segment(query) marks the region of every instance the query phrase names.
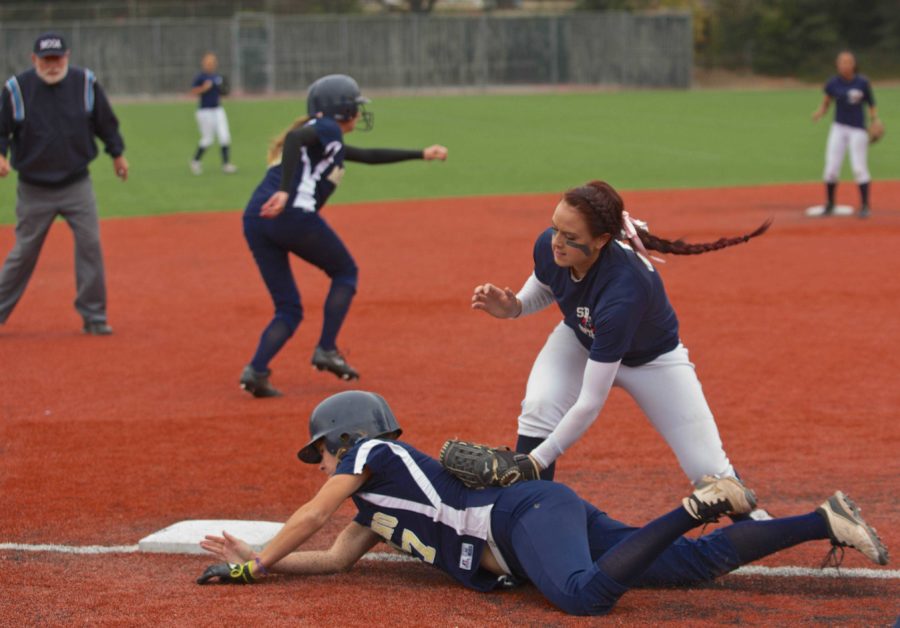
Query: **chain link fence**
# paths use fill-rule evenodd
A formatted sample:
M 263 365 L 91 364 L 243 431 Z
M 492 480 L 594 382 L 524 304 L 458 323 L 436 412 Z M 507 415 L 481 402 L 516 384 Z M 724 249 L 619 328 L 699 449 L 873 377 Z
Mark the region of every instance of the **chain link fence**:
M 606 85 L 689 88 L 693 63 L 691 17 L 682 13 L 644 15 L 612 12 L 533 16 L 287 16 L 264 13 L 239 13 L 230 18 L 178 19 L 136 19 L 77 21 L 48 24 L 0 23 L 0 69 L 6 77 L 29 67 L 32 44 L 39 33 L 52 29 L 62 32 L 70 44 L 73 64 L 92 68 L 107 91 L 115 95 L 163 95 L 185 92 L 199 68 L 200 57 L 209 50 L 218 54 L 221 72 L 229 77 L 236 93 L 263 93 L 301 91 L 320 75 L 337 72 L 353 75 L 365 88 L 459 88 L 517 85 Z

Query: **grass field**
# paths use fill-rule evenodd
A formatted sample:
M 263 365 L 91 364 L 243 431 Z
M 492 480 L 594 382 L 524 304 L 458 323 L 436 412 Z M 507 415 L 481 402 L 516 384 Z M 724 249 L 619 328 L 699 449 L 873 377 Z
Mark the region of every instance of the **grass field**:
M 440 142 L 450 147 L 450 158 L 445 165 L 415 162 L 383 168 L 353 164 L 332 202 L 350 202 L 521 193 L 554 192 L 592 178 L 603 178 L 623 189 L 707 187 L 819 180 L 828 122 L 813 124 L 808 116 L 821 99 L 818 87 L 806 89 L 743 91 L 717 90 L 671 91 L 634 91 L 448 96 L 413 96 L 377 98 L 370 108 L 377 113 L 373 132 L 351 134 L 347 142 L 363 146 L 418 147 Z M 242 168 L 236 176 L 222 175 L 216 149 L 205 156 L 206 174 L 197 179 L 186 168 L 197 139 L 192 102 L 116 104 L 132 170 L 130 180 L 124 185 L 113 177 L 109 159 L 101 155 L 92 166 L 102 217 L 241 209 L 264 171 L 267 142 L 306 108 L 300 98 L 227 102 L 233 137 L 233 160 Z M 870 168 L 875 179 L 895 178 L 900 171 L 900 152 L 893 149 L 892 129 L 900 128 L 900 88 L 875 89 L 879 107 L 888 129 L 887 146 L 875 146 L 870 152 Z M 15 180 L 11 177 L 0 183 L 0 224 L 14 223 Z

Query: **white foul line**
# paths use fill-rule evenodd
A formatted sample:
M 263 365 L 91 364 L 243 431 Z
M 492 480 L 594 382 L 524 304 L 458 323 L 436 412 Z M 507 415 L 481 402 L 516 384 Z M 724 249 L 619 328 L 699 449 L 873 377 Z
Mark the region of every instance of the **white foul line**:
M 781 577 L 844 578 L 856 578 L 889 580 L 900 579 L 900 570 L 857 568 L 831 568 L 819 569 L 793 566 L 771 567 L 753 565 L 741 567 L 728 575 L 747 576 Z M 69 554 L 100 554 L 135 553 L 139 551 L 138 545 L 102 546 L 96 545 L 76 546 L 45 544 L 0 543 L 0 550 L 36 552 L 51 552 Z M 400 553 L 374 552 L 365 555 L 362 559 L 382 562 L 418 561 L 414 558 Z
M 73 546 L 50 544 L 30 544 L 8 543 L 0 543 L 0 550 L 9 550 L 39 552 L 50 552 L 72 554 L 100 554 L 123 553 L 133 553 L 138 551 L 138 545 L 116 546 L 101 546 L 97 545 L 81 546 Z
M 820 569 L 793 566 L 771 567 L 750 565 L 741 567 L 728 575 L 751 576 L 785 577 L 841 578 L 845 577 L 877 579 L 900 579 L 900 570 L 885 570 L 865 568 L 835 568 L 831 567 Z

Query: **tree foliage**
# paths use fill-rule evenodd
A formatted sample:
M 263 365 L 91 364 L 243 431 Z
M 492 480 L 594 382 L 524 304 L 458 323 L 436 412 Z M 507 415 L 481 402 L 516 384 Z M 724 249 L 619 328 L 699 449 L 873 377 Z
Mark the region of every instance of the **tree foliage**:
M 588 10 L 652 11 L 678 9 L 691 12 L 694 20 L 695 55 L 698 63 L 705 66 L 747 69 L 763 74 L 804 76 L 817 75 L 832 68 L 836 53 L 843 49 L 852 49 L 863 66 L 883 74 L 900 73 L 900 3 L 896 0 L 578 0 L 577 9 Z

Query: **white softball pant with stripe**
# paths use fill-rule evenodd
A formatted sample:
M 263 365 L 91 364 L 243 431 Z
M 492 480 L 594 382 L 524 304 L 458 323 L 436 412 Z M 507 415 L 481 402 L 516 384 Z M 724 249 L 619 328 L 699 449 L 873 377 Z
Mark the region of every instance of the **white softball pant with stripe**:
M 859 184 L 869 183 L 870 177 L 867 162 L 867 154 L 869 142 L 868 135 L 865 129 L 837 123 L 832 123 L 827 142 L 823 178 L 826 183 L 838 183 L 845 154 L 849 151 L 851 165 L 855 181 Z
M 681 344 L 675 349 L 646 364 L 636 367 L 620 366 L 613 383 L 630 394 L 675 454 L 683 471 L 692 482 L 697 482 L 704 475 L 734 476 L 734 470 L 724 450 L 715 420 L 703 394 L 702 388 L 686 348 Z M 579 396 L 589 352 L 579 341 L 573 331 L 562 322 L 551 333 L 533 365 L 518 421 L 518 434 L 546 439 Z
M 198 145 L 203 148 L 207 148 L 212 145 L 216 138 L 220 146 L 229 146 L 231 142 L 230 132 L 227 117 L 224 108 L 220 107 L 214 108 L 201 108 L 196 111 L 196 118 L 200 132 L 201 137 Z

